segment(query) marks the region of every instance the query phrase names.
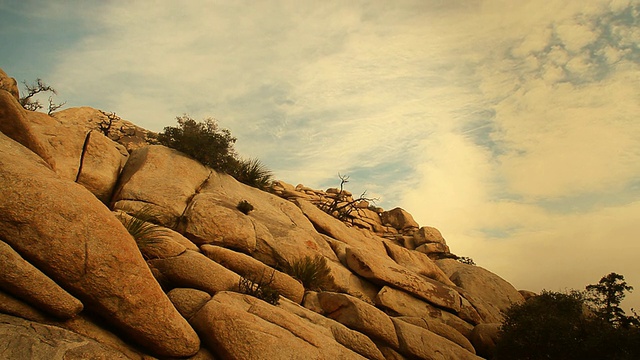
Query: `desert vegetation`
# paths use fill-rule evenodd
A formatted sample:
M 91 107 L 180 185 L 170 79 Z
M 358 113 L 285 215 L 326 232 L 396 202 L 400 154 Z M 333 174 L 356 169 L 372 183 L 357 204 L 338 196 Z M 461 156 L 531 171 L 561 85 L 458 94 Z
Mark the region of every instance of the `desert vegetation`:
M 33 97 L 40 93 L 50 93 L 57 96 L 57 91 L 51 86 L 44 83 L 42 79 L 38 78 L 34 84 L 28 84 L 25 80 L 23 83 L 27 94 L 19 98 L 19 102 L 25 110 L 36 111 L 42 109 L 44 106 L 41 102 Z M 53 96 L 49 96 L 47 112 L 48 115 L 64 106 L 66 102 L 56 104 L 53 101 Z
M 327 260 L 323 257 L 318 255 L 314 257 L 307 256 L 297 259 L 285 265 L 283 270 L 288 274 L 302 283 L 306 290 L 318 291 L 322 290 L 328 283 L 331 277 L 329 267 L 328 269 Z

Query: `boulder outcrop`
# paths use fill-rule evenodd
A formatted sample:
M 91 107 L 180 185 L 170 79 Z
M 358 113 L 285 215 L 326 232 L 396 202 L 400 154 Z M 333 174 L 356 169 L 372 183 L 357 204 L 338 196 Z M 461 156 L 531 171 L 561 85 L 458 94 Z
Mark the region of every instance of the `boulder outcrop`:
M 153 143 L 153 134 L 113 114 L 87 107 L 67 109 L 48 115 L 21 108 L 15 81 L 0 70 L 0 345 L 0 353 L 11 358 L 123 359 L 375 359 L 477 359 L 491 356 L 503 310 L 533 294 L 517 292 L 509 283 L 489 271 L 455 261 L 441 233 L 433 227 L 419 225 L 408 212 L 400 208 L 387 211 L 340 188 L 319 190 L 275 180 L 267 192 L 242 184 L 229 175 L 216 172 L 180 152 Z M 288 265 L 306 257 L 326 259 L 328 276 L 319 268 L 293 269 Z M 319 288 L 305 289 L 301 279 L 307 276 L 327 276 Z M 144 239 L 132 223 L 155 229 Z M 254 208 L 246 214 L 237 208 L 245 200 Z M 258 290 L 268 287 L 270 298 Z

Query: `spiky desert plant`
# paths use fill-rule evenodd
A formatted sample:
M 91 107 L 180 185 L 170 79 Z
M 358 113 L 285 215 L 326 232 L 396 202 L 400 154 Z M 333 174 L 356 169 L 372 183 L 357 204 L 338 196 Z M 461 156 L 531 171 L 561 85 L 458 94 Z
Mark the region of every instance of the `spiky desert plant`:
M 284 267 L 284 271 L 288 274 L 300 281 L 307 290 L 320 290 L 324 287 L 327 286 L 332 277 L 326 259 L 319 255 L 313 256 L 315 257 L 307 256 L 295 260 Z
M 137 243 L 139 247 L 151 246 L 160 242 L 162 237 L 166 235 L 163 228 L 153 223 L 158 217 L 157 213 L 149 206 L 144 206 L 137 210 L 129 210 L 131 213 L 128 217 L 121 213 L 118 217 L 124 226 Z
M 231 174 L 237 180 L 243 183 L 260 189 L 264 189 L 268 187 L 272 180 L 273 174 L 258 158 L 253 158 L 246 160 L 238 160 L 234 168 L 232 169 Z
M 258 279 L 250 277 L 241 277 L 239 281 L 239 292 L 261 299 L 273 305 L 278 305 L 280 294 L 278 290 L 274 289 L 271 285 L 275 274 L 275 269 L 268 280 L 265 279 L 265 270 Z

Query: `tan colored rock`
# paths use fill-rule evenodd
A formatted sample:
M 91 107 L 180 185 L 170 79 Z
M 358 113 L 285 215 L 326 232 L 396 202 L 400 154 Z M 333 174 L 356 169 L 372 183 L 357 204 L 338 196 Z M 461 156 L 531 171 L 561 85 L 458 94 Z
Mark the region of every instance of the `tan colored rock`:
M 461 304 L 460 295 L 452 288 L 441 283 L 422 276 L 406 268 L 399 265 L 390 258 L 386 256 L 381 256 L 361 249 L 351 248 L 347 248 L 347 261 L 349 268 L 357 274 L 374 283 L 382 285 L 389 285 L 406 291 L 420 298 L 428 301 L 435 305 L 458 312 Z
M 420 228 L 413 235 L 414 240 L 416 247 L 426 243 L 435 243 L 446 244 L 446 242 L 439 230 L 433 227 L 424 226 Z
M 72 317 L 78 314 L 83 308 L 83 304 L 36 268 L 25 260 L 8 245 L 4 242 L 0 240 L 0 263 L 4 267 L 0 275 L 0 289 L 6 291 L 11 294 L 56 317 L 64 319 Z
M 211 299 L 211 295 L 206 292 L 200 290 L 189 288 L 175 288 L 170 291 L 167 294 L 169 298 L 183 317 L 186 319 L 190 319 L 196 313 Z
M 125 334 L 132 340 L 163 356 L 189 356 L 195 353 L 199 347 L 199 340 L 193 330 L 175 309 L 151 274 L 134 241 L 116 217 L 92 194 L 82 186 L 59 178 L 34 154 L 0 133 L 0 199 L 0 237 L 32 264 Z
M 455 329 L 467 338 L 475 326 L 461 319 L 456 315 L 438 308 L 424 301 L 418 299 L 403 291 L 386 286 L 379 291 L 376 300 L 376 305 L 381 308 L 392 314 L 413 317 L 428 319 L 438 321 Z
M 537 296 L 537 294 L 535 292 L 527 290 L 518 290 L 518 291 L 523 297 L 525 301 L 533 297 Z
M 478 354 L 486 358 L 493 358 L 495 351 L 495 347 L 499 340 L 500 330 L 501 323 L 486 323 L 477 325 L 473 330 L 470 336 L 470 339 Z
M 154 212 L 163 215 L 159 218 L 165 226 L 172 227 L 183 214 L 188 203 L 210 174 L 210 170 L 205 167 L 198 162 L 177 151 L 158 145 L 153 145 L 133 151 L 121 173 L 120 184 L 116 190 L 113 199 L 116 209 L 136 208 L 135 203 L 142 203 L 137 207 L 150 206 Z
M 406 360 L 407 358 L 402 355 L 395 350 L 389 347 L 385 346 L 378 346 L 381 351 L 383 355 L 386 360 Z
M 164 277 L 175 287 L 192 288 L 204 291 L 212 295 L 219 291 L 223 291 L 228 290 L 237 291 L 240 279 L 239 275 L 231 271 L 200 253 L 188 250 L 178 256 L 161 259 L 153 259 L 148 261 L 149 265 L 161 272 Z
M 395 318 L 430 331 L 435 334 L 445 338 L 455 343 L 471 353 L 476 354 L 475 348 L 467 338 L 454 328 L 440 321 L 417 317 L 397 317 Z
M 185 224 L 183 228 L 184 234 L 192 241 L 198 245 L 207 244 L 211 244 L 231 248 L 249 254 L 255 251 L 256 247 L 256 233 L 254 224 L 250 217 L 244 214 L 234 206 L 226 206 L 222 203 L 217 201 L 217 195 L 209 193 L 201 193 L 194 196 L 185 213 L 184 219 Z
M 372 305 L 375 303 L 375 298 L 379 290 L 378 286 L 376 286 L 354 274 L 342 264 L 334 261 L 326 261 L 330 271 L 331 278 L 328 280 L 329 284 L 325 290 L 335 292 L 344 293 L 355 297 Z
M 114 142 L 97 131 L 92 131 L 87 134 L 84 146 L 84 150 L 81 156 L 80 166 L 77 177 L 77 182 L 84 186 L 89 190 L 100 200 L 105 204 L 109 204 L 121 170 L 126 160 L 116 147 Z
M 322 310 L 321 314 L 337 321 L 354 330 L 361 332 L 374 340 L 381 341 L 395 348 L 398 348 L 398 340 L 391 319 L 384 312 L 369 304 L 354 297 L 344 294 L 325 292 L 317 293 L 318 304 Z
M 147 240 L 137 241 L 138 248 L 145 258 L 146 259 L 152 259 L 172 257 L 177 256 L 186 251 L 186 247 L 180 243 L 174 241 L 173 231 L 167 228 L 153 224 L 145 222 L 145 225 L 154 227 L 153 236 L 150 236 Z M 122 211 L 119 210 L 114 212 L 114 213 L 123 224 L 133 221 L 132 216 Z
M 40 157 L 49 168 L 53 169 L 57 169 L 56 162 L 52 154 L 52 150 L 50 145 L 42 141 L 34 130 L 27 117 L 27 113 L 13 96 L 4 90 L 0 90 L 0 132 L 29 149 Z
M 0 290 L 0 313 L 10 315 L 37 322 L 43 322 L 52 319 L 50 315 L 45 313 L 21 300 L 11 295 Z
M 323 328 L 327 330 L 327 335 L 331 335 L 337 342 L 368 359 L 384 360 L 384 357 L 371 339 L 359 332 L 350 329 L 337 321 L 330 319 L 315 312 L 290 301 L 282 300 L 277 306 L 299 317 Z
M 391 243 L 385 240 L 384 244 L 387 250 L 387 254 L 397 263 L 402 266 L 419 274 L 440 282 L 446 285 L 455 286 L 455 285 L 433 261 L 429 257 L 422 253 L 410 250 Z
M 496 275 L 480 267 L 464 264 L 458 261 L 451 259 L 436 260 L 436 263 L 450 278 L 456 285 L 465 290 L 465 298 L 470 301 L 485 322 L 502 322 L 503 318 L 503 312 L 513 305 L 524 301 L 523 296 L 508 282 Z
M 80 360 L 110 360 L 115 359 L 130 360 L 126 355 L 116 350 L 103 345 L 91 339 L 58 327 L 36 323 L 0 313 L 0 353 L 4 359 L 57 359 Z
M 381 214 L 381 219 L 383 224 L 390 226 L 398 230 L 417 229 L 420 227 L 410 214 L 401 208 L 395 208 L 391 210 L 386 211 Z
M 420 252 L 428 255 L 433 254 L 443 254 L 450 253 L 450 249 L 446 244 L 438 243 L 425 243 L 421 245 L 416 247 L 415 250 L 418 252 Z
M 322 232 L 350 246 L 366 248 L 371 251 L 382 254 L 386 254 L 382 241 L 369 238 L 366 237 L 356 230 L 352 228 L 348 228 L 344 223 L 321 210 L 314 205 L 306 201 L 297 199 L 295 203 L 316 227 Z
M 307 359 L 364 359 L 363 357 L 341 345 L 315 325 L 289 312 L 247 295 L 228 292 L 219 292 L 190 320 L 194 327 L 200 334 L 205 344 L 223 359 Z
M 290 202 L 276 196 L 238 182 L 231 176 L 214 172 L 200 190 L 200 194 L 207 194 L 207 201 L 216 203 L 229 209 L 235 208 L 240 201 L 244 200 L 249 202 L 254 208 L 246 217 L 252 221 L 254 228 L 256 240 L 256 249 L 249 255 L 270 266 L 283 265 L 301 257 L 320 255 L 332 260 L 337 259 L 330 247 L 300 210 Z M 216 218 L 210 218 L 211 222 L 215 222 Z
M 299 304 L 303 299 L 305 290 L 302 284 L 287 274 L 274 269 L 247 255 L 217 246 L 207 245 L 201 245 L 202 254 L 243 277 L 254 280 L 262 278 L 271 281 L 269 285 L 276 290 L 283 296 Z
M 392 318 L 393 323 L 397 332 L 400 345 L 399 349 L 401 353 L 407 356 L 421 358 L 419 359 L 438 360 L 452 359 L 461 360 L 483 360 L 481 358 L 463 348 L 457 344 L 426 329 L 408 323 L 399 319 Z
M 16 79 L 15 78 L 9 77 L 0 67 L 0 90 L 4 90 L 8 92 L 18 101 L 20 97 Z

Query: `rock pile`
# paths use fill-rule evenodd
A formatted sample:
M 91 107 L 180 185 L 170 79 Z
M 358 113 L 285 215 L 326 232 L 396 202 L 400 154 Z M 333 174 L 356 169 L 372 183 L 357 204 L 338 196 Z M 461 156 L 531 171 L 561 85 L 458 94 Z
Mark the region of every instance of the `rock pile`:
M 341 220 L 319 208 L 328 203 L 354 201 L 352 194 L 335 189 L 320 191 L 275 181 L 270 193 L 241 184 L 230 176 L 216 172 L 172 149 L 146 143 L 147 132 L 119 119 L 105 135 L 103 120 L 110 115 L 91 108 L 75 108 L 48 115 L 24 110 L 18 105 L 15 81 L 0 71 L 0 259 L 0 353 L 15 358 L 116 359 L 428 359 L 478 359 L 489 356 L 502 311 L 524 298 L 513 286 L 485 269 L 455 261 L 438 229 L 419 226 L 407 212 L 399 208 L 386 211 L 361 201 Z M 305 289 L 303 284 L 285 271 L 288 265 L 306 257 L 324 257 L 330 274 L 318 289 Z M 151 241 L 136 241 L 120 221 L 143 211 L 153 212 L 157 232 Z M 275 305 L 240 292 L 242 279 L 266 278 L 281 297 Z M 255 208 L 246 214 L 236 208 L 244 200 Z

